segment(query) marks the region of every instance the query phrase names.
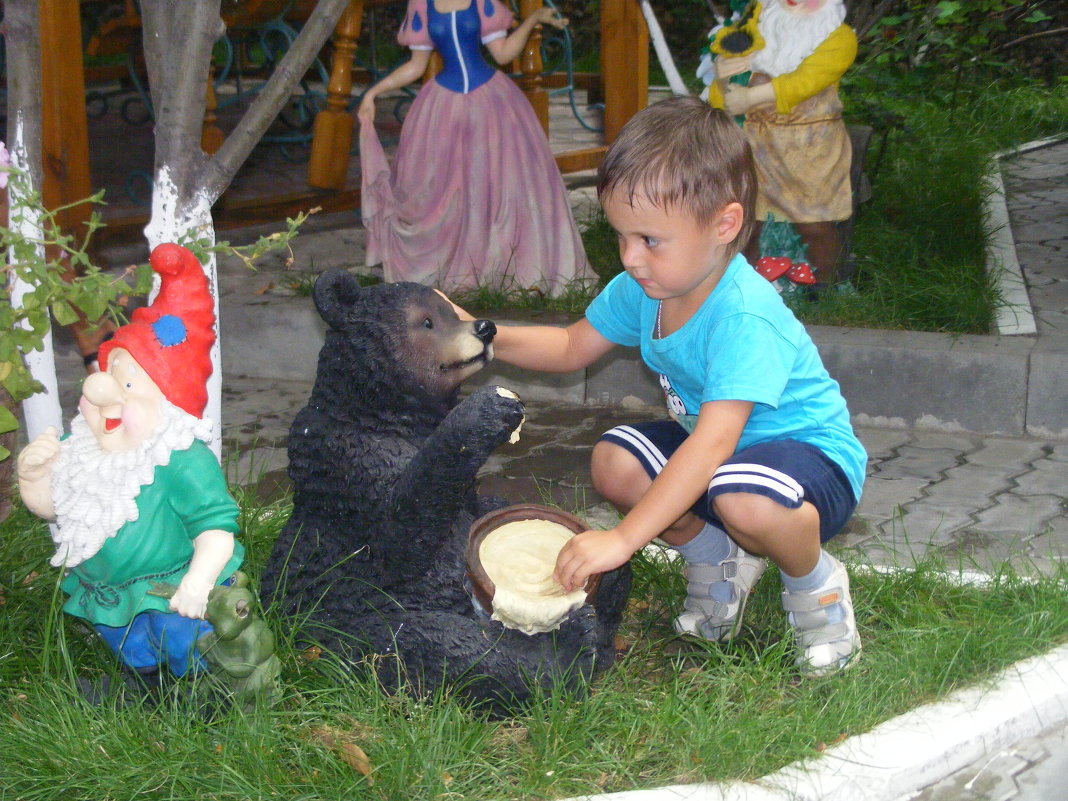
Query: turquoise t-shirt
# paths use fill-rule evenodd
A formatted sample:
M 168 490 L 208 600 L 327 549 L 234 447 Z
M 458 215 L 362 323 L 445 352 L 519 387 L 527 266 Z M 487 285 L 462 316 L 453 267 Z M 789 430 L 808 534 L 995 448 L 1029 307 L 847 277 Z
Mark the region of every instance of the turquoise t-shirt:
M 702 403 L 718 400 L 741 400 L 755 403 L 739 441 L 738 450 L 767 441 L 793 439 L 814 445 L 842 468 L 859 501 L 865 474 L 867 454 L 852 430 L 846 405 L 837 382 L 829 376 L 807 331 L 786 306 L 772 284 L 758 274 L 740 254 L 729 263 L 722 278 L 694 316 L 678 330 L 660 339 L 654 339 L 659 301 L 648 298 L 638 284 L 624 272 L 614 278 L 587 308 L 586 318 L 602 336 L 622 346 L 640 346 L 643 361 L 660 376 L 670 410 L 686 426 L 686 416 L 696 416 Z

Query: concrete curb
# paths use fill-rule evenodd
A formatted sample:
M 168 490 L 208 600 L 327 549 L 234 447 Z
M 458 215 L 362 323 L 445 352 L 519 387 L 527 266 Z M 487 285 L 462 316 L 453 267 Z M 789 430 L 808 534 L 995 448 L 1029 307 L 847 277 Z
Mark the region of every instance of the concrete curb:
M 755 782 L 711 783 L 682 785 L 593 796 L 582 796 L 568 801 L 768 801 L 904 801 L 913 794 L 984 757 L 1025 738 L 1035 736 L 1068 722 L 1068 645 L 1047 654 L 1026 660 L 1007 669 L 992 683 L 956 692 L 944 701 L 920 707 L 827 750 L 822 757 L 794 763 Z
M 1066 439 L 1068 431 L 1068 337 L 1023 337 L 960 335 L 812 326 L 808 327 L 831 375 L 838 380 L 858 425 Z M 325 329 L 308 298 L 264 298 L 251 302 L 222 304 L 222 353 L 224 374 L 312 382 Z M 609 405 L 632 402 L 661 405 L 661 394 L 654 376 L 642 364 L 636 351 L 616 352 L 584 372 L 548 375 L 526 373 L 497 362 L 482 372 L 476 381 L 506 385 L 526 399 Z

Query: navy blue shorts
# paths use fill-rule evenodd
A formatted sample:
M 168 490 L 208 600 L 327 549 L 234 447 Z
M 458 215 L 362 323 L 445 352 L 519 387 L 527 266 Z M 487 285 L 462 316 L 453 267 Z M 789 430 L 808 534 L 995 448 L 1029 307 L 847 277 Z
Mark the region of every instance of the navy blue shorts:
M 717 495 L 745 491 L 767 497 L 788 508 L 798 508 L 806 501 L 812 503 L 819 513 L 821 542 L 825 542 L 841 531 L 852 515 L 857 504 L 849 481 L 840 467 L 815 446 L 795 440 L 788 439 L 757 444 L 737 452 L 723 463 L 714 474 L 705 497 L 697 501 L 691 511 L 703 520 L 723 528 L 722 522 L 714 512 L 712 502 Z M 668 459 L 688 436 L 687 430 L 673 420 L 658 420 L 613 428 L 602 435 L 600 439 L 624 448 L 638 459 L 650 477 L 655 479 Z

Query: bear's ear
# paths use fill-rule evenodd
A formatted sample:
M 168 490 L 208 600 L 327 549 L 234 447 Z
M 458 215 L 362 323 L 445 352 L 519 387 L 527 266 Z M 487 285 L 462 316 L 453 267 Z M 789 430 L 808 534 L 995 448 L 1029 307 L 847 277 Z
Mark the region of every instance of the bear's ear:
M 318 312 L 327 324 L 336 329 L 344 328 L 346 313 L 356 302 L 361 290 L 360 285 L 354 276 L 341 268 L 330 268 L 322 273 L 316 281 L 313 296 Z

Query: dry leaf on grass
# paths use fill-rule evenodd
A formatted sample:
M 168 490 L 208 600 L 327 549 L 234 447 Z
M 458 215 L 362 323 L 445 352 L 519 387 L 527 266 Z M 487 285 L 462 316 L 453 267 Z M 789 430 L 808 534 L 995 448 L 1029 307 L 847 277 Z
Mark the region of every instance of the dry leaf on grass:
M 335 752 L 339 758 L 357 772 L 366 777 L 368 784 L 373 785 L 372 766 L 365 752 L 354 742 L 348 734 L 330 726 L 318 726 L 308 730 L 311 737 L 329 749 Z

